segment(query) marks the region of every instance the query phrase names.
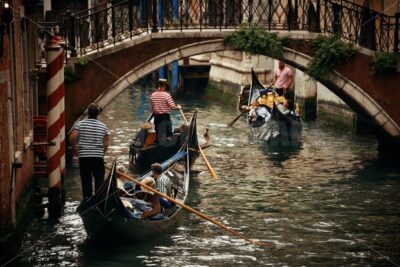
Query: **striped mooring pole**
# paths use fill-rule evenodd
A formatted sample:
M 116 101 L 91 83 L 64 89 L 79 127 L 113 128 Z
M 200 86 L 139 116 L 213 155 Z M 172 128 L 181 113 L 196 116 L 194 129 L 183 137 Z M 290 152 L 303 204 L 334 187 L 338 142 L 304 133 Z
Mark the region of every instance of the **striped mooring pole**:
M 48 190 L 48 204 L 49 218 L 59 218 L 61 215 L 62 202 L 61 195 L 62 186 L 61 175 L 61 168 L 65 168 L 65 163 L 61 164 L 61 161 L 65 160 L 65 151 L 65 142 L 61 139 L 65 134 L 60 130 L 64 129 L 64 111 L 62 110 L 64 107 L 64 82 L 59 78 L 63 78 L 63 63 L 64 59 L 63 48 L 58 43 L 59 39 L 53 37 L 46 48 L 47 56 L 47 89 L 48 111 L 48 120 L 47 124 L 48 134 L 48 142 L 53 142 L 55 145 L 48 147 Z M 64 143 L 64 148 L 62 147 L 62 143 Z
M 58 43 L 61 47 L 61 56 L 59 56 L 59 71 L 60 97 L 60 162 L 61 184 L 61 188 L 62 192 L 61 196 L 62 202 L 65 202 L 65 180 L 66 172 L 65 167 L 66 163 L 65 156 L 65 100 L 64 95 L 65 97 L 64 76 L 64 52 L 65 42 L 59 37 Z

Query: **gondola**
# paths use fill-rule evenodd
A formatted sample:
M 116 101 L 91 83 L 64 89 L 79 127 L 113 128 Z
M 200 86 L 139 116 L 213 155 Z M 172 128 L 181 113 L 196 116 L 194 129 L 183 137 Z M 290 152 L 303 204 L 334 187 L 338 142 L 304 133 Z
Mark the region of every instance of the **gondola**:
M 113 240 L 122 241 L 143 240 L 175 229 L 181 219 L 182 208 L 176 205 L 164 210 L 161 216 L 157 216 L 143 220 L 133 216 L 133 211 L 128 208 L 123 200 L 126 200 L 126 196 L 133 193 L 133 197 L 137 194 L 144 193 L 137 190 L 133 182 L 125 182 L 122 188 L 116 176 L 116 168 L 114 164 L 107 178 L 102 186 L 94 196 L 80 204 L 77 210 L 83 221 L 89 239 L 109 242 Z M 174 198 L 181 203 L 185 203 L 188 194 L 190 178 L 190 165 L 198 155 L 198 153 L 191 153 L 189 138 L 177 153 L 162 163 L 164 174 L 170 178 L 173 183 L 175 190 Z M 141 180 L 150 175 L 149 171 L 137 180 Z M 194 122 L 192 117 L 192 124 Z
M 273 104 L 273 108 L 268 110 L 270 114 L 269 118 L 265 120 L 261 120 L 254 121 L 248 120 L 251 136 L 254 139 L 258 141 L 266 141 L 269 145 L 288 146 L 296 146 L 300 144 L 302 125 L 300 117 L 296 115 L 294 111 L 292 111 L 287 115 L 283 114 L 279 108 L 278 109 L 274 101 Z M 269 92 L 276 93 L 273 87 L 265 88 L 258 79 L 253 69 L 252 72 L 252 77 L 250 90 L 247 105 L 250 106 L 253 101 L 259 99 L 262 94 L 266 94 Z
M 198 141 L 196 127 L 197 112 L 196 110 L 192 117 L 191 122 L 188 127 L 181 127 L 177 133 L 170 137 L 164 142 L 157 142 L 155 131 L 143 128 L 140 128 L 130 144 L 129 149 L 129 159 L 131 167 L 137 170 L 143 170 L 145 171 L 149 169 L 151 164 L 156 162 L 160 163 L 173 155 L 179 150 L 189 137 L 189 148 L 196 150 L 198 150 Z M 195 162 L 193 161 L 190 166 Z

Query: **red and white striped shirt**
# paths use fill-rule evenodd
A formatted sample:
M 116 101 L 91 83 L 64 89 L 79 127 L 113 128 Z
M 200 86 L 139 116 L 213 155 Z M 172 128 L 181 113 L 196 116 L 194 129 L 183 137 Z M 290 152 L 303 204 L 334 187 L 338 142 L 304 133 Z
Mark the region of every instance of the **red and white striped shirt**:
M 171 109 L 176 106 L 171 96 L 168 92 L 157 90 L 151 94 L 150 100 L 153 113 L 156 114 L 169 114 Z

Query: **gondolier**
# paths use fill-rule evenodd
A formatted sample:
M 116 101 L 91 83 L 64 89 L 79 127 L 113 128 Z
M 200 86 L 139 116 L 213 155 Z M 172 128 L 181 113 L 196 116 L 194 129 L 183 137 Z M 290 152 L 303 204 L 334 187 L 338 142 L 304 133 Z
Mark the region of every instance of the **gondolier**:
M 92 175 L 95 180 L 95 191 L 98 191 L 104 180 L 104 176 L 105 172 L 104 167 L 104 155 L 107 150 L 109 143 L 109 132 L 107 126 L 98 120 L 98 116 L 101 111 L 101 109 L 96 103 L 91 103 L 88 109 L 88 119 L 85 119 L 76 123 L 70 135 L 70 142 L 73 150 L 74 156 L 79 156 L 79 164 L 83 195 L 84 199 L 88 199 L 93 195 L 92 184 Z
M 285 65 L 285 63 L 281 61 L 278 62 L 278 67 L 275 71 L 274 80 L 274 85 L 277 89 L 278 92 L 278 90 L 282 90 L 283 95 L 287 98 L 293 100 L 288 94 L 289 88 L 292 85 L 293 81 L 293 74 L 291 69 Z M 279 91 L 278 94 L 280 94 Z
M 155 129 L 157 137 L 157 141 L 160 143 L 165 143 L 167 137 L 172 135 L 172 125 L 170 117 L 170 113 L 171 109 L 181 109 L 181 106 L 175 104 L 170 94 L 166 91 L 167 89 L 168 83 L 166 79 L 159 79 L 157 86 L 158 87 L 156 91 L 152 93 L 150 98 L 151 106 L 154 117 L 154 121 Z

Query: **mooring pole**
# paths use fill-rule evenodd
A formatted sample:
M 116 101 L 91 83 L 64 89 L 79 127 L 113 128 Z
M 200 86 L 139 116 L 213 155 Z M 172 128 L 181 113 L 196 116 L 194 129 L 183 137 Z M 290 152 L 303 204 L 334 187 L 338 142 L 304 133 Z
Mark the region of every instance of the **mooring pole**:
M 60 116 L 60 148 L 59 152 L 60 158 L 60 163 L 61 185 L 61 192 L 62 190 L 61 199 L 63 203 L 65 200 L 65 179 L 66 175 L 65 164 L 65 102 L 64 71 L 64 52 L 65 42 L 60 36 L 57 40 L 58 45 L 60 45 L 60 56 L 58 56 L 59 64 L 58 78 L 59 80 L 59 89 L 58 87 L 60 98 L 59 112 Z
M 63 52 L 61 47 L 58 43 L 57 39 L 53 37 L 48 44 L 46 48 L 47 53 L 46 57 L 47 67 L 47 89 L 48 111 L 48 119 L 47 123 L 48 135 L 48 142 L 53 142 L 55 146 L 49 146 L 47 151 L 48 169 L 48 204 L 49 218 L 59 218 L 61 215 L 61 188 L 60 149 L 60 131 L 61 127 L 60 118 L 61 94 L 60 77 L 59 73 L 63 67 L 59 65 L 61 61 L 60 57 L 63 57 Z

